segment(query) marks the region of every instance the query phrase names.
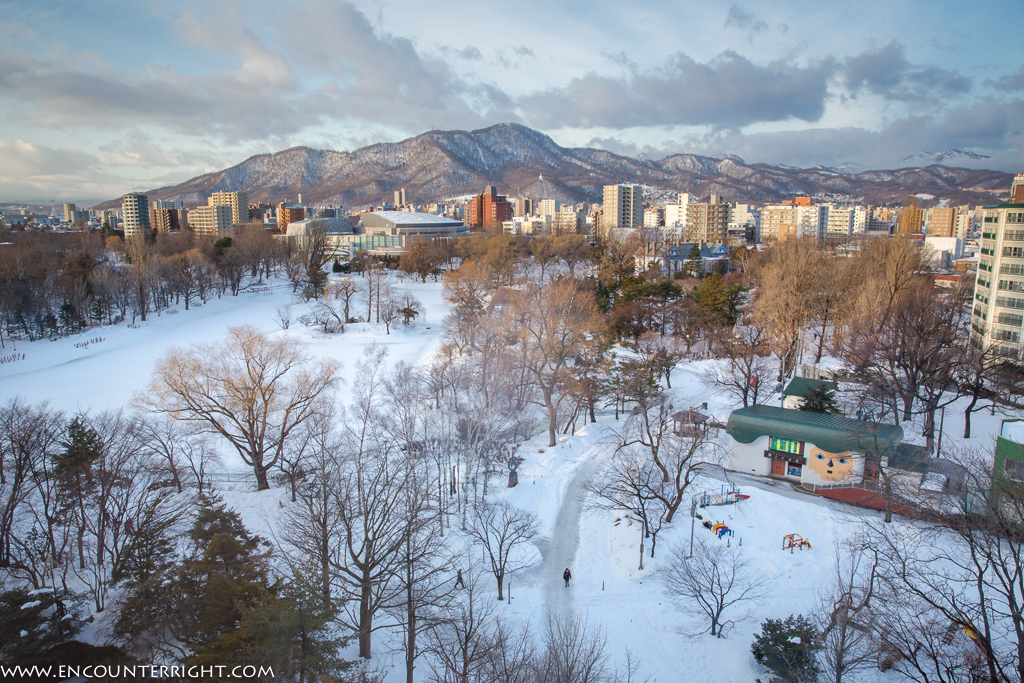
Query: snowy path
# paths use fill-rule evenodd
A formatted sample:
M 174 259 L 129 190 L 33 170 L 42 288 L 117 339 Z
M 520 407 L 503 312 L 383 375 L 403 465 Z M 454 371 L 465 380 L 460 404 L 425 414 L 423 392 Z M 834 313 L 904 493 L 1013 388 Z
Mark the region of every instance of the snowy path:
M 599 472 L 615 450 L 615 445 L 600 444 L 590 448 L 584 461 L 575 473 L 564 495 L 562 505 L 557 516 L 554 530 L 544 553 L 544 559 L 540 569 L 545 590 L 545 602 L 548 613 L 565 614 L 571 609 L 573 585 L 585 569 L 574 566 L 579 542 L 580 520 L 586 495 L 585 486 Z M 568 566 L 574 577 L 568 589 L 563 585 L 562 572 Z

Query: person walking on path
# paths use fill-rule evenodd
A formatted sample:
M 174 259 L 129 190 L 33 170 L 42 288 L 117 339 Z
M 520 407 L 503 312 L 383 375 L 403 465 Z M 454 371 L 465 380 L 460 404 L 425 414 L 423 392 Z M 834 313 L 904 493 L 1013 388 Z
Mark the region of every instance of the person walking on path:
M 565 583 L 565 587 L 568 587 L 570 580 L 572 576 L 569 568 L 565 568 L 562 577 Z
M 461 568 L 459 568 L 457 574 L 457 580 L 456 578 L 455 588 L 461 587 L 465 588 L 462 572 Z

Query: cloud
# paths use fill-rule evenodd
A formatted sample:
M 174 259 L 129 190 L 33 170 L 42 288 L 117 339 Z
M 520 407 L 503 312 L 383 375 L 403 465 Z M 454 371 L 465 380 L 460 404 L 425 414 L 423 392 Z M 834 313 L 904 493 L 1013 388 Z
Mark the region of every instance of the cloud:
M 526 120 L 542 127 L 589 126 L 616 128 L 657 125 L 710 125 L 722 128 L 736 128 L 757 122 L 796 119 L 812 122 L 822 117 L 828 92 L 828 82 L 835 68 L 831 59 L 800 67 L 779 61 L 760 66 L 733 51 L 726 51 L 704 65 L 683 53 L 676 53 L 660 70 L 644 71 L 634 68 L 629 76 L 620 78 L 602 76 L 592 72 L 583 77 L 572 79 L 565 87 L 549 89 L 523 98 L 521 105 Z
M 733 4 L 730 8 L 724 25 L 727 27 L 731 26 L 735 26 L 742 29 L 748 29 L 754 34 L 767 30 L 769 28 L 766 22 L 757 18 L 751 13 L 737 4 Z
M 96 157 L 82 152 L 46 147 L 18 140 L 0 140 L 0 201 L 15 201 L 31 199 L 63 199 L 82 197 L 94 198 L 116 194 L 124 187 L 124 180 L 98 169 Z
M 444 61 L 421 56 L 410 40 L 379 31 L 352 4 L 318 0 L 305 4 L 266 34 L 257 35 L 244 25 L 244 15 L 234 3 L 187 11 L 171 22 L 180 36 L 200 54 L 223 55 L 232 67 L 211 72 L 180 72 L 162 65 L 131 65 L 121 70 L 95 59 L 36 56 L 26 50 L 10 49 L 0 54 L 0 98 L 18 104 L 16 116 L 37 126 L 61 129 L 87 128 L 120 130 L 127 126 L 150 126 L 185 135 L 219 140 L 230 145 L 249 140 L 284 139 L 325 124 L 382 121 L 410 132 L 441 126 L 475 127 L 499 120 L 515 120 L 510 100 L 497 85 L 469 83 L 455 74 Z M 481 60 L 480 50 L 469 45 L 458 52 L 465 60 Z
M 909 115 L 897 118 L 877 131 L 855 126 L 746 134 L 735 130 L 711 131 L 686 137 L 679 144 L 662 147 L 661 155 L 684 151 L 710 155 L 734 153 L 750 162 L 779 163 L 802 167 L 852 164 L 862 169 L 882 169 L 898 167 L 902 158 L 927 150 L 958 149 L 990 154 L 992 158 L 979 160 L 959 159 L 952 164 L 978 168 L 990 168 L 1013 171 L 1024 167 L 1024 132 L 1018 122 L 1024 119 L 1024 98 L 1011 101 L 984 100 L 955 107 L 941 114 Z
M 906 60 L 904 46 L 894 41 L 883 47 L 864 52 L 845 61 L 842 70 L 847 88 L 855 95 L 863 89 L 892 101 L 923 101 L 951 95 L 966 94 L 970 89 L 970 80 L 958 73 L 930 65 L 913 65 Z
M 1005 91 L 1018 92 L 1024 90 L 1024 66 L 1021 66 L 1015 73 L 1003 76 L 994 80 L 990 79 L 986 80 L 986 84 L 990 85 L 1000 90 Z

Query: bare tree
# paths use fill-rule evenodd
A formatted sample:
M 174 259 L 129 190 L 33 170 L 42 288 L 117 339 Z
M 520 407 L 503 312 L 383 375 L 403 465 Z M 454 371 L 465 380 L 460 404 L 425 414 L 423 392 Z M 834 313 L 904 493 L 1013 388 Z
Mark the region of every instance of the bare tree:
M 833 567 L 834 571 L 833 584 L 820 595 L 818 601 L 818 627 L 820 631 L 821 653 L 819 657 L 823 672 L 834 683 L 841 683 L 857 678 L 858 674 L 875 666 L 879 651 L 876 618 L 873 603 L 878 587 L 878 553 L 865 538 L 864 543 L 854 542 L 845 547 L 837 542 Z
M 430 524 L 432 517 L 430 513 L 430 488 L 425 463 L 417 467 L 402 493 L 405 498 L 403 515 L 406 525 L 396 578 L 400 591 L 398 599 L 388 610 L 401 626 L 403 634 L 402 650 L 406 671 L 406 683 L 413 683 L 416 662 L 424 650 L 422 639 L 442 623 L 444 608 L 450 601 L 456 589 L 456 580 L 452 577 L 454 563 L 444 548 L 441 536 L 437 528 Z
M 565 387 L 571 376 L 571 362 L 585 345 L 593 342 L 597 321 L 597 309 L 591 292 L 580 289 L 574 281 L 560 280 L 545 286 L 529 286 L 515 298 L 515 314 L 520 320 L 519 335 L 529 355 L 523 360 L 540 392 L 540 402 L 548 413 L 549 446 L 556 446 L 556 429 L 559 406 L 566 395 Z
M 64 418 L 61 414 L 51 410 L 45 405 L 32 406 L 16 396 L 0 408 L 0 568 L 19 569 L 34 575 L 34 567 L 16 552 L 16 540 L 28 532 L 28 528 L 20 527 L 30 513 L 27 508 L 39 506 L 38 495 L 46 493 L 36 489 L 33 473 L 47 475 L 46 471 L 39 473 L 39 468 L 46 465 L 62 439 Z M 33 576 L 33 585 L 38 588 L 38 577 Z
M 718 385 L 735 398 L 740 399 L 744 408 L 770 399 L 773 393 L 773 375 L 775 369 L 771 360 L 771 349 L 768 332 L 764 324 L 755 320 L 745 319 L 734 330 L 726 330 L 717 341 L 719 352 L 726 362 L 712 365 L 706 372 L 705 379 L 710 383 Z
M 663 581 L 667 592 L 676 600 L 683 611 L 694 616 L 703 617 L 710 623 L 707 629 L 713 636 L 722 637 L 728 627 L 749 615 L 745 612 L 727 618 L 725 613 L 747 608 L 747 603 L 755 602 L 768 594 L 771 583 L 768 577 L 750 567 L 742 554 L 742 548 L 730 548 L 717 539 L 697 537 L 692 556 L 687 556 L 685 546 L 680 545 L 671 550 L 671 559 L 664 570 Z
M 627 452 L 617 455 L 601 476 L 588 484 L 587 489 L 595 495 L 594 505 L 599 508 L 625 511 L 636 516 L 640 523 L 639 570 L 643 570 L 644 552 L 644 542 L 646 538 L 656 538 L 665 520 L 666 511 L 662 499 L 653 493 L 661 483 L 661 474 L 647 455 Z M 652 540 L 651 554 L 653 558 L 655 541 Z
M 471 522 L 466 532 L 485 549 L 491 570 L 497 582 L 497 600 L 502 601 L 505 575 L 527 565 L 519 555 L 522 546 L 529 543 L 536 535 L 537 525 L 536 516 L 506 502 L 502 501 L 494 504 L 482 503 L 473 507 Z
M 312 414 L 317 400 L 334 386 L 338 363 L 331 361 L 313 362 L 298 340 L 290 338 L 272 339 L 250 326 L 230 328 L 227 340 L 217 344 L 197 344 L 186 350 L 174 348 L 157 363 L 156 374 L 140 402 L 151 410 L 200 426 L 227 439 L 255 473 L 258 491 L 269 488 L 267 471 L 276 465 L 292 431 Z
M 147 441 L 148 447 L 161 462 L 160 469 L 169 476 L 171 485 L 177 488 L 178 492 L 183 492 L 185 483 L 195 484 L 201 496 L 208 485 L 208 468 L 220 462 L 219 455 L 209 442 L 208 435 L 200 431 L 185 428 L 182 424 L 166 416 L 155 416 L 142 422 L 142 435 Z
M 1024 681 L 1024 545 L 1019 523 L 1024 517 L 1024 495 L 1019 483 L 1002 472 L 994 471 L 989 459 L 969 452 L 956 455 L 964 469 L 970 496 L 963 499 L 949 497 L 947 503 L 957 506 L 946 515 L 928 519 L 911 535 L 889 525 L 873 525 L 872 532 L 882 560 L 880 571 L 887 598 L 887 619 L 893 622 L 912 620 L 922 632 L 916 639 L 923 642 L 960 640 L 968 645 L 967 651 L 981 652 L 981 669 L 986 680 Z M 935 668 L 944 665 L 940 644 L 920 654 L 914 666 L 927 666 L 933 677 Z M 913 643 L 896 644 L 899 654 L 913 663 Z M 900 634 L 888 634 L 889 641 L 898 640 Z M 961 662 L 962 667 L 971 668 L 970 662 Z
M 456 599 L 450 604 L 445 620 L 429 634 L 429 650 L 431 657 L 432 683 L 475 683 L 493 653 L 493 641 L 491 634 L 493 623 L 494 602 L 481 600 L 482 587 L 480 572 L 471 564 L 464 574 L 465 588 L 460 594 L 460 599 Z
M 534 643 L 534 636 L 528 623 L 512 626 L 508 620 L 496 617 L 490 633 L 491 646 L 480 674 L 481 683 L 534 683 L 539 680 L 537 676 L 537 649 Z
M 279 306 L 277 309 L 274 319 L 283 330 L 289 330 L 292 320 L 292 311 L 290 306 Z
M 563 683 L 603 683 L 609 680 L 611 673 L 608 663 L 607 636 L 598 628 L 592 627 L 581 614 L 555 615 L 549 613 L 546 620 L 543 638 L 544 649 L 538 663 L 536 680 Z
M 334 564 L 339 563 L 341 531 L 340 511 L 335 498 L 342 481 L 339 458 L 343 445 L 337 429 L 338 414 L 326 408 L 314 414 L 302 427 L 310 436 L 307 444 L 308 454 L 304 476 L 298 484 L 296 502 L 285 509 L 281 531 L 280 542 L 295 552 L 284 552 L 283 556 L 299 563 L 300 567 L 293 567 L 293 573 L 303 569 L 306 575 L 316 577 L 317 588 L 324 610 L 331 610 L 334 580 Z
M 352 314 L 352 302 L 359 290 L 357 282 L 350 276 L 345 276 L 328 284 L 327 297 L 341 306 L 341 313 L 342 323 L 345 324 L 356 321 Z

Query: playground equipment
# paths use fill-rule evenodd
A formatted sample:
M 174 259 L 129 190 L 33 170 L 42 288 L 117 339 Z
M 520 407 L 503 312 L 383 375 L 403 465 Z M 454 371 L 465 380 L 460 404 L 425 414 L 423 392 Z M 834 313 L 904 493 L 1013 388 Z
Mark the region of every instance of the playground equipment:
M 705 491 L 693 496 L 691 507 L 691 519 L 701 520 L 703 526 L 712 532 L 720 539 L 734 536 L 734 532 L 725 524 L 705 517 L 698 511 L 710 506 L 734 504 L 749 497 L 749 495 L 741 494 L 738 488 L 722 485 L 720 492 Z
M 705 491 L 693 496 L 691 507 L 691 516 L 695 513 L 698 508 L 719 505 L 730 505 L 751 497 L 745 494 L 741 494 L 739 489 L 726 485 L 722 485 L 720 492 Z
M 783 538 L 783 550 L 789 549 L 792 555 L 794 548 L 802 549 L 805 547 L 808 549 L 812 549 L 811 543 L 806 539 L 802 538 L 799 534 L 787 534 Z

